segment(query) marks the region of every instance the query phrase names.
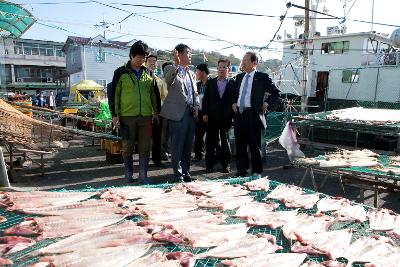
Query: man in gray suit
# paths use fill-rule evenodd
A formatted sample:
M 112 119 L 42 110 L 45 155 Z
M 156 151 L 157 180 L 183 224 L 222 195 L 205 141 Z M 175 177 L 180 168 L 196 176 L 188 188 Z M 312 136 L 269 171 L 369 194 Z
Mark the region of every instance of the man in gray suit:
M 198 116 L 199 102 L 194 73 L 188 68 L 191 61 L 191 48 L 184 44 L 178 44 L 173 51 L 175 59 L 176 66 L 166 66 L 164 72 L 165 80 L 167 84 L 168 93 L 161 110 L 161 116 L 168 119 L 171 142 L 171 157 L 174 174 L 177 181 L 181 181 L 188 182 L 192 181 L 190 174 L 190 166 L 191 154 L 195 130 L 195 122 Z

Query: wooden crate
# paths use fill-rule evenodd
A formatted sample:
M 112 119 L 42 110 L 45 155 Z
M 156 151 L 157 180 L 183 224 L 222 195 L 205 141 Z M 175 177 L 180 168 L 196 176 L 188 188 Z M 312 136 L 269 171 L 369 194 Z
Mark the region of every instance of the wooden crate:
M 65 110 L 64 108 L 64 113 L 67 114 L 77 114 L 78 113 L 78 109 L 74 108 L 66 108 Z

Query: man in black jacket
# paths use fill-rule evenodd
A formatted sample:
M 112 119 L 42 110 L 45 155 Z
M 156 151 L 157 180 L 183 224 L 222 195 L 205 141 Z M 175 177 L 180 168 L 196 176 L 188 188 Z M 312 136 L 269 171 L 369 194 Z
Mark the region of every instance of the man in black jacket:
M 206 125 L 202 118 L 203 114 L 202 109 L 202 101 L 207 83 L 209 79 L 209 72 L 208 65 L 203 63 L 204 64 L 199 64 L 196 68 L 196 79 L 198 80 L 197 85 L 198 92 L 200 104 L 199 110 L 198 119 L 196 123 L 195 135 L 194 144 L 194 150 L 195 156 L 192 161 L 195 162 L 202 160 L 204 151 L 204 137 L 206 133 Z
M 234 94 L 232 108 L 235 113 L 234 118 L 234 127 L 236 147 L 236 156 L 237 172 L 236 176 L 246 177 L 249 166 L 249 162 L 247 148 L 249 147 L 251 155 L 251 166 L 253 175 L 261 175 L 263 171 L 263 166 L 261 154 L 261 130 L 266 127 L 265 120 L 265 114 L 267 110 L 268 102 L 272 103 L 276 102 L 275 100 L 280 99 L 280 91 L 273 83 L 267 74 L 256 71 L 258 60 L 257 54 L 253 52 L 247 52 L 244 56 L 242 62 L 242 66 L 244 73 L 238 74 L 236 78 Z
M 218 77 L 208 80 L 203 100 L 203 120 L 207 125 L 206 148 L 206 172 L 210 173 L 214 171 L 214 167 L 216 160 L 216 151 L 218 139 L 221 143 L 220 157 L 222 166 L 222 172 L 226 173 L 230 173 L 231 153 L 228 132 L 231 127 L 233 114 L 232 108 L 234 84 L 233 80 L 227 78 L 230 71 L 230 61 L 226 59 L 220 59 L 218 62 Z

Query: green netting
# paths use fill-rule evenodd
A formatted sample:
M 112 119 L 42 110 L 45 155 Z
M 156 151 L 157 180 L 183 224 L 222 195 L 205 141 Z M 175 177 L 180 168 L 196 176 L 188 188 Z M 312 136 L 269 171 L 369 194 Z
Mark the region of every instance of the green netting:
M 269 112 L 267 116 L 267 128 L 263 133 L 263 138 L 264 142 L 269 143 L 279 138 L 285 126 L 288 121 L 292 120 L 292 118 L 299 115 L 305 114 L 307 113 L 295 112 Z
M 4 1 L 0 1 L 0 34 L 7 32 L 13 37 L 18 38 L 32 25 L 33 25 L 36 20 L 29 11 L 18 5 L 10 2 Z
M 110 111 L 109 106 L 107 101 L 101 101 L 100 104 L 100 114 L 95 117 L 96 119 L 104 121 L 110 121 L 112 120 L 112 116 Z M 96 122 L 96 126 L 99 126 L 104 127 L 105 125 L 105 123 L 103 122 Z
M 29 254 L 39 249 L 62 239 L 48 239 L 37 242 L 34 246 L 6 257 L 14 261 L 14 267 L 26 266 L 39 261 L 39 257 Z M 252 234 L 265 233 L 274 235 L 277 239 L 277 244 L 284 248 L 276 253 L 290 252 L 290 242 L 284 237 L 280 228 L 274 229 L 263 226 L 251 227 L 248 233 Z M 341 223 L 335 223 L 331 228 L 335 230 L 342 229 L 353 229 L 353 240 L 361 236 L 377 234 L 368 230 L 368 222 L 362 224 L 353 222 L 343 222 Z M 149 253 L 153 250 L 159 250 L 164 252 L 185 251 L 191 252 L 195 254 L 206 252 L 210 248 L 193 248 L 189 246 L 181 245 L 170 244 L 166 245 L 153 247 Z M 8 212 L 1 210 L 1 214 L 10 220 L 0 225 L 0 229 L 5 229 L 20 222 L 26 217 L 33 217 L 30 215 L 24 215 Z M 216 259 L 206 258 L 207 259 L 197 260 L 195 266 L 198 267 L 211 267 L 220 266 L 221 260 Z M 251 176 L 246 178 L 224 179 L 218 181 L 223 181 L 229 184 L 242 184 L 253 179 Z M 261 191 L 255 191 L 250 193 L 257 201 L 264 202 L 264 199 L 269 192 Z M 306 260 L 321 262 L 328 259 L 326 256 L 308 256 Z M 81 190 L 54 190 L 67 192 L 76 191 L 99 191 L 105 188 L 92 188 L 88 187 Z M 158 185 L 148 185 L 143 187 L 171 188 L 174 184 L 160 184 Z M 286 208 L 283 203 L 277 200 L 269 200 L 281 204 L 276 210 L 291 210 L 294 208 Z M 244 222 L 240 219 L 229 217 L 226 222 L 230 224 Z M 313 208 L 308 210 L 300 209 L 299 212 L 311 214 L 315 214 L 317 209 Z M 274 181 L 270 181 L 270 191 L 282 183 Z M 139 217 L 134 217 L 130 220 L 137 221 L 144 219 Z M 307 193 L 315 193 L 313 190 L 303 189 Z M 226 215 L 231 215 L 235 212 L 227 210 Z M 359 264 L 353 264 L 354 267 L 363 266 Z M 346 262 L 346 259 L 338 259 L 342 262 Z M 371 208 L 364 205 L 365 209 Z M 327 195 L 321 194 L 322 198 Z
M 325 110 L 329 111 L 334 110 L 347 108 L 356 107 L 372 108 L 383 109 L 400 109 L 400 103 L 398 102 L 378 102 L 368 101 L 346 100 L 339 100 L 329 99 L 325 104 Z
M 354 173 L 385 177 L 389 179 L 400 181 L 400 175 L 398 174 L 392 173 L 388 173 L 372 167 L 352 167 L 350 168 L 338 168 L 338 170 L 348 171 Z M 379 155 L 379 162 L 382 166 L 384 168 L 391 167 L 389 168 L 399 169 L 400 171 L 400 166 L 398 166 L 390 165 L 390 157 L 386 155 Z M 321 156 L 314 157 L 314 159 L 319 160 L 323 160 L 327 158 L 323 155 L 319 155 Z

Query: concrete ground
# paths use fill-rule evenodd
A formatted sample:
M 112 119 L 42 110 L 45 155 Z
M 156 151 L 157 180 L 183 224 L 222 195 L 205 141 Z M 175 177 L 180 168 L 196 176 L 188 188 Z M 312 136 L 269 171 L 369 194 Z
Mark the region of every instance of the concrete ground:
M 95 188 L 101 188 L 109 186 L 115 186 L 128 185 L 123 177 L 123 164 L 110 164 L 105 161 L 105 153 L 101 151 L 99 146 L 90 146 L 93 140 L 83 137 L 77 137 L 70 141 L 65 143 L 66 147 L 45 158 L 45 171 L 44 176 L 41 176 L 40 169 L 33 165 L 32 167 L 14 171 L 15 182 L 11 184 L 15 190 L 40 190 L 59 189 L 63 188 L 68 189 L 78 189 L 90 187 Z M 280 182 L 298 185 L 305 171 L 303 168 L 284 168 L 283 166 L 290 165 L 287 155 L 280 145 L 275 143 L 270 146 L 264 164 L 264 171 L 263 175 L 267 175 L 272 179 Z M 328 180 L 321 192 L 333 196 L 343 196 L 351 200 L 359 201 L 359 189 L 354 187 L 345 186 L 345 193 L 341 190 L 338 179 L 334 177 Z M 191 175 L 199 180 L 210 179 L 226 178 L 234 175 L 236 170 L 233 159 L 232 172 L 228 174 L 217 172 L 210 174 L 205 174 L 205 160 L 192 164 Z M 150 164 L 149 169 L 149 176 L 153 179 L 155 183 L 164 183 L 173 178 L 170 162 L 165 162 L 166 168 L 160 169 Z M 389 193 L 380 193 L 379 206 L 392 209 L 399 213 L 400 209 L 399 194 Z M 366 191 L 366 197 L 365 204 L 372 206 L 373 204 L 372 191 Z M 315 173 L 317 184 L 321 182 L 323 175 L 319 173 Z M 312 189 L 311 181 L 307 180 L 303 187 Z M 136 155 L 134 163 L 137 171 L 138 159 Z M 216 170 L 221 167 L 217 165 Z

